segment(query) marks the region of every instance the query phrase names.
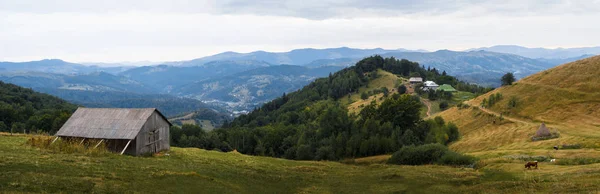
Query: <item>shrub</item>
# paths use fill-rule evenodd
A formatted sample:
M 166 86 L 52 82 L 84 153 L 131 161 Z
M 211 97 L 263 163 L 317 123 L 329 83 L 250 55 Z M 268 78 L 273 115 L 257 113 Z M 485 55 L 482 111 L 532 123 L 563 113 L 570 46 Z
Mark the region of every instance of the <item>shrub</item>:
M 404 147 L 392 155 L 392 156 L 388 161 L 389 164 L 414 165 L 432 164 L 436 164 L 458 166 L 473 165 L 476 161 L 475 157 L 465 155 L 448 150 L 447 147 L 440 144 L 427 144 L 425 145 L 415 146 L 413 145 Z
M 398 88 L 398 93 L 401 94 L 405 94 L 407 90 L 406 86 L 404 85 L 400 85 Z
M 460 166 L 465 165 L 469 165 L 473 164 L 476 160 L 474 157 L 457 153 L 452 151 L 448 151 L 439 159 L 437 163 L 440 164 L 447 165 Z
M 509 108 L 513 108 L 517 107 L 518 101 L 516 97 L 514 96 L 512 96 L 509 100 L 508 102 L 508 106 Z
M 104 142 L 100 143 L 100 140 L 88 140 L 83 143 L 78 139 L 59 139 L 53 143 L 54 137 L 50 136 L 37 135 L 30 138 L 26 143 L 26 144 L 30 146 L 47 150 L 54 152 L 63 153 L 78 153 L 95 156 L 102 155 L 111 153 L 106 147 L 106 145 Z
M 446 110 L 447 109 L 449 105 L 448 102 L 444 101 L 445 102 L 441 102 L 439 105 L 440 110 Z
M 440 144 L 425 144 L 427 145 L 415 146 L 405 146 L 395 153 L 392 156 L 387 163 L 396 164 L 414 165 L 433 164 L 438 160 L 448 151 L 447 147 Z
M 581 149 L 582 147 L 582 145 L 580 144 L 563 144 L 561 147 L 561 149 Z
M 361 99 L 364 100 L 368 99 L 369 95 L 367 93 L 363 92 L 361 94 Z
M 585 165 L 589 164 L 600 163 L 600 159 L 596 158 L 576 158 L 568 159 L 564 158 L 566 159 L 558 159 L 557 162 L 558 165 Z

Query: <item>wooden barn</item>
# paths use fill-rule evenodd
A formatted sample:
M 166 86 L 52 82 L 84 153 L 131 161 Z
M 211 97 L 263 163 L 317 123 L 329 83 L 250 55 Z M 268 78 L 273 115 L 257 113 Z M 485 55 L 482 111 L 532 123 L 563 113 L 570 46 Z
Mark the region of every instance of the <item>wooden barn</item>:
M 57 138 L 77 139 L 83 142 L 87 140 L 99 140 L 106 143 L 108 149 L 122 154 L 139 155 L 150 153 L 156 153 L 161 151 L 170 149 L 170 144 L 169 130 L 172 125 L 163 114 L 154 108 L 133 109 L 125 108 L 78 108 L 56 134 Z

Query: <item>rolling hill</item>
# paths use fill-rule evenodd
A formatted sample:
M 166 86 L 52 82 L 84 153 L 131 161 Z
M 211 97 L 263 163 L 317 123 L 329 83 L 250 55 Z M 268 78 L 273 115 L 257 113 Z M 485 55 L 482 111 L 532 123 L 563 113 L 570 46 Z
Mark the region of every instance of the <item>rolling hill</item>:
M 568 159 L 579 158 L 594 158 L 600 155 L 596 150 L 600 145 L 600 84 L 600 56 L 596 56 L 566 64 L 526 77 L 511 85 L 499 88 L 487 94 L 466 102 L 471 107 L 467 108 L 453 108 L 440 114 L 445 119 L 458 125 L 463 135 L 462 139 L 449 147 L 453 149 L 480 155 L 488 155 L 494 153 L 500 155 L 508 155 L 526 152 L 534 154 L 551 154 L 555 157 Z M 531 138 L 539 127 L 543 122 L 553 131 L 555 130 L 560 133 L 560 138 L 532 142 Z M 492 106 L 485 108 L 480 106 L 484 98 L 488 100 L 492 94 L 501 94 L 503 98 Z M 572 151 L 549 153 L 553 146 L 562 146 L 565 145 L 576 145 L 582 148 Z M 510 106 L 511 101 L 516 103 Z
M 10 131 L 22 133 L 25 132 L 41 132 L 52 133 L 56 132 L 69 117 L 76 108 L 76 106 L 56 97 L 38 92 L 12 84 L 5 83 L 0 80 L 0 132 L 6 132 Z

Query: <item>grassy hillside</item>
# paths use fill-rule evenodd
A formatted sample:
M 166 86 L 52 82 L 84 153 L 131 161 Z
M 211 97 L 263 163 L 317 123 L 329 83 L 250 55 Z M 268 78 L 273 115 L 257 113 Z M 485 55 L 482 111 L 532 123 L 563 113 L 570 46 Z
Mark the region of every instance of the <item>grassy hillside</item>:
M 190 148 L 172 148 L 168 155 L 164 154 L 151 157 L 136 157 L 113 154 L 95 155 L 57 153 L 24 145 L 29 136 L 10 136 L 6 134 L 0 134 L 0 154 L 3 158 L 0 162 L 0 190 L 4 192 L 58 192 L 75 193 L 80 192 L 121 193 L 130 192 L 153 193 L 325 193 L 471 193 L 484 191 L 488 193 L 541 192 L 592 192 L 598 190 L 600 171 L 600 164 L 579 166 L 544 165 L 538 170 L 523 170 L 521 162 L 510 162 L 499 164 L 491 164 L 479 170 L 430 165 L 426 166 L 405 166 L 378 164 L 360 165 L 351 165 L 334 162 L 296 161 L 266 157 L 248 156 L 233 152 L 227 153 Z
M 367 92 L 379 89 L 383 87 L 387 88 L 390 94 L 397 93 L 395 86 L 403 80 L 399 77 L 389 72 L 380 69 L 376 71 L 377 77 L 376 79 L 370 81 L 368 85 L 359 88 L 357 92 L 350 94 L 340 98 L 341 103 L 348 106 L 349 113 L 359 113 L 362 108 L 367 105 L 372 101 L 375 100 L 377 104 L 381 104 L 385 99 L 383 93 L 372 95 L 367 99 L 361 99 L 361 95 L 363 92 L 367 93 Z
M 565 154 L 566 150 L 558 152 L 568 158 L 589 157 L 599 157 L 597 150 L 600 146 L 600 55 L 564 65 L 530 76 L 519 81 L 510 86 L 505 86 L 467 102 L 471 107 L 462 109 L 453 108 L 440 114 L 445 119 L 458 125 L 462 135 L 462 139 L 450 146 L 454 149 L 466 152 L 477 152 L 481 154 L 494 152 L 498 154 L 502 152 L 512 153 L 521 152 L 543 153 L 551 151 L 553 146 L 560 146 L 564 144 L 580 144 L 584 149 L 578 149 L 579 153 Z M 542 122 L 546 123 L 551 130 L 557 130 L 560 134 L 560 138 L 531 142 L 530 137 L 534 135 Z M 496 93 L 502 94 L 503 98 L 492 106 L 487 108 L 481 108 L 481 102 Z M 508 106 L 510 101 L 516 101 L 516 106 L 512 107 Z

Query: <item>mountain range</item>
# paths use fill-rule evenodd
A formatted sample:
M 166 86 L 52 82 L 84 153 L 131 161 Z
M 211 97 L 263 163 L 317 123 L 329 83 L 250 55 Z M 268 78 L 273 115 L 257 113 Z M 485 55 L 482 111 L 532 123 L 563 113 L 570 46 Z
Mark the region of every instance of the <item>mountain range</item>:
M 600 47 L 592 47 L 570 48 L 558 48 L 554 49 L 538 48 L 529 48 L 521 46 L 513 45 L 495 45 L 497 46 L 469 49 L 465 51 L 478 51 L 480 50 L 493 52 L 514 54 L 530 58 L 539 59 L 565 59 L 574 58 L 581 59 L 600 54 Z
M 296 91 L 313 80 L 354 64 L 364 57 L 376 55 L 414 61 L 426 68 L 436 68 L 467 82 L 490 86 L 499 86 L 499 79 L 504 73 L 513 72 L 518 79 L 566 62 L 577 60 L 590 54 L 599 54 L 598 47 L 567 49 L 536 49 L 514 46 L 495 46 L 486 48 L 470 49 L 466 51 L 454 51 L 444 50 L 429 52 L 423 50 L 389 49 L 356 49 L 347 47 L 323 49 L 299 49 L 286 52 L 273 52 L 259 51 L 247 53 L 226 52 L 211 56 L 186 61 L 166 62 L 156 65 L 136 67 L 130 66 L 119 66 L 101 67 L 102 63 L 89 63 L 85 65 L 54 59 L 26 62 L 0 62 L 0 80 L 26 87 L 48 92 L 76 103 L 112 106 L 110 100 L 123 101 L 123 93 L 130 99 L 140 99 L 140 93 L 145 98 L 154 94 L 168 95 L 172 101 L 181 98 L 200 100 L 215 106 L 223 107 L 230 111 L 250 110 L 262 103 L 286 93 Z M 106 93 L 101 101 L 93 97 L 99 93 Z

